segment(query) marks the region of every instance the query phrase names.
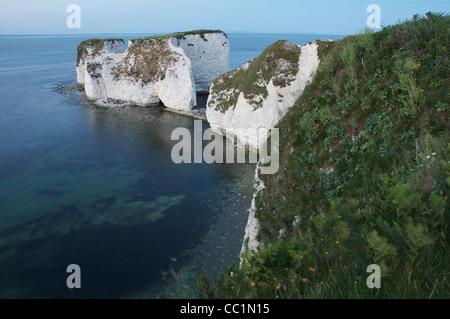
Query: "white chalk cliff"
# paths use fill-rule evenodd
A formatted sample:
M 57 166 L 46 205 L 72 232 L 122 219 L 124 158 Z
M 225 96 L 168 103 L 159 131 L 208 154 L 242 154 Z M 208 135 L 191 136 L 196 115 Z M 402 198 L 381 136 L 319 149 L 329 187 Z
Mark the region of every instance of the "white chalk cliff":
M 161 101 L 168 108 L 181 111 L 189 111 L 196 106 L 196 93 L 207 93 L 213 80 L 229 70 L 229 42 L 226 34 L 220 31 L 208 31 L 203 30 L 130 40 L 126 51 L 123 39 L 90 40 L 82 42 L 78 48 L 77 67 L 77 82 L 84 86 L 87 97 L 103 105 L 113 104 L 117 101 L 144 106 L 157 104 Z
M 248 250 L 256 251 L 260 248 L 261 244 L 258 240 L 257 237 L 259 230 L 260 225 L 258 220 L 255 215 L 256 213 L 256 204 L 257 196 L 264 190 L 265 186 L 263 182 L 259 176 L 259 163 L 258 163 L 255 170 L 254 187 L 254 192 L 252 200 L 248 218 L 245 230 L 244 239 L 243 244 L 241 250 L 241 254 Z M 241 265 L 243 260 L 241 258 Z
M 298 46 L 287 41 L 277 41 L 266 49 L 260 56 L 221 76 L 213 82 L 207 104 L 206 115 L 213 131 L 217 133 L 226 135 L 236 139 L 239 145 L 254 149 L 259 148 L 259 142 L 264 142 L 267 136 L 259 136 L 255 134 L 259 128 L 270 129 L 275 127 L 288 110 L 302 94 L 306 86 L 311 80 L 319 64 L 317 43 L 310 43 L 302 46 Z

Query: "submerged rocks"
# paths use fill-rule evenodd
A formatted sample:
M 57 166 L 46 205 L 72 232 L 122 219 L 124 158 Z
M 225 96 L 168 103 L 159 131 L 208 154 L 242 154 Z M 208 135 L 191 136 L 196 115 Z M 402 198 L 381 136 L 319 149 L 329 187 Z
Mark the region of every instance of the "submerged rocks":
M 161 101 L 168 108 L 180 111 L 191 111 L 197 104 L 196 97 L 197 93 L 207 93 L 212 81 L 221 74 L 228 71 L 229 65 L 229 43 L 226 34 L 220 31 L 210 31 L 203 30 L 189 32 L 155 36 L 139 39 L 130 40 L 126 51 L 123 39 L 90 40 L 82 42 L 78 48 L 77 65 L 77 82 L 84 86 L 88 99 L 96 100 L 99 104 L 108 105 L 110 100 L 118 100 L 144 106 L 157 104 Z
M 259 148 L 258 141 L 265 141 L 266 137 L 256 136 L 259 128 L 270 129 L 275 127 L 288 110 L 300 96 L 319 65 L 316 42 L 300 46 L 282 40 L 276 42 L 267 48 L 260 56 L 221 76 L 213 82 L 207 104 L 206 116 L 214 132 L 230 136 L 236 139 L 239 145 L 254 149 Z

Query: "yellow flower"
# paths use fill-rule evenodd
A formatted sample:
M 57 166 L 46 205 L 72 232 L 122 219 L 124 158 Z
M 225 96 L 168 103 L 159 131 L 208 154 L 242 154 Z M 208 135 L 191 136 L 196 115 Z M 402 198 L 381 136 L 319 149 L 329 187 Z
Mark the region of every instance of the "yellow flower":
M 353 282 L 356 284 L 357 284 L 357 281 Z
M 336 241 L 336 244 L 339 244 L 339 241 Z
M 280 285 L 277 285 L 276 288 L 278 291 L 280 289 Z
M 253 288 L 255 286 L 255 282 L 251 282 L 250 284 Z
M 306 283 L 308 280 L 307 278 L 302 278 L 301 280 Z
M 312 267 L 311 267 L 308 269 L 312 272 L 314 272 L 316 270 Z

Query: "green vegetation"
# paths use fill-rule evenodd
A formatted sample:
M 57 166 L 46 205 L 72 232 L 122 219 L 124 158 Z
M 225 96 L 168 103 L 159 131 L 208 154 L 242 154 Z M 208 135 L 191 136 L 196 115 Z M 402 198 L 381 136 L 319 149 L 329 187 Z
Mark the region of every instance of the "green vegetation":
M 115 80 L 126 77 L 137 82 L 140 81 L 142 85 L 159 80 L 164 80 L 166 72 L 170 65 L 177 61 L 177 53 L 171 50 L 168 43 L 168 38 L 164 36 L 157 36 L 131 40 L 132 44 L 127 51 L 127 55 L 113 71 Z M 133 59 L 133 64 L 129 61 Z
M 102 64 L 98 62 L 90 63 L 88 62 L 86 65 L 86 69 L 89 74 L 91 78 L 95 78 L 96 79 L 101 77 L 101 73 L 98 72 L 101 71 L 102 67 Z
M 450 266 L 449 241 L 449 223 L 450 145 L 448 137 L 449 69 L 448 49 L 450 28 L 448 15 L 428 13 L 423 17 L 416 16 L 400 24 L 387 27 L 376 33 L 366 33 L 331 42 L 319 42 L 320 65 L 313 81 L 280 123 L 280 169 L 277 174 L 260 176 L 266 187 L 258 198 L 256 216 L 260 222 L 259 238 L 265 245 L 258 252 L 248 251 L 242 255 L 244 261 L 240 269 L 235 263 L 213 286 L 206 277 L 199 277 L 200 297 L 211 298 L 448 298 Z M 381 289 L 368 289 L 366 267 L 374 263 L 381 266 Z
M 77 61 L 76 65 L 78 66 L 83 56 L 88 54 L 87 48 L 93 46 L 94 50 L 91 56 L 96 57 L 104 47 L 105 43 L 109 41 L 119 41 L 124 42 L 122 41 L 124 40 L 120 39 L 108 38 L 110 39 L 92 39 L 81 42 L 77 49 Z
M 241 67 L 224 74 L 214 81 L 214 85 L 211 93 L 216 96 L 215 100 L 210 103 L 218 110 L 223 113 L 231 107 L 235 107 L 241 91 L 250 104 L 254 105 L 255 109 L 261 106 L 263 101 L 268 96 L 267 85 L 272 78 L 274 85 L 284 87 L 288 85 L 294 80 L 298 70 L 298 62 L 300 54 L 300 47 L 287 41 L 280 40 L 271 45 L 260 55 L 256 58 L 249 61 L 247 67 Z

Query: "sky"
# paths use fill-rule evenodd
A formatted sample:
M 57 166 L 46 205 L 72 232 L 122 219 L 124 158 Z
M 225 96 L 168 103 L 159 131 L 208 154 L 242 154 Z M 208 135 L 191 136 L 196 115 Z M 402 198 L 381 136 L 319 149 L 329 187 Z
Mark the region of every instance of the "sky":
M 0 34 L 109 34 L 132 33 L 163 33 L 204 29 L 219 29 L 226 32 L 301 33 L 344 35 L 358 33 L 364 30 L 371 12 L 367 13 L 367 8 L 371 3 L 379 6 L 382 26 L 391 25 L 410 18 L 415 14 L 423 14 L 430 11 L 450 13 L 450 0 L 444 0 L 317 0 L 147 0 L 0 0 Z M 80 28 L 69 28 L 66 21 L 71 14 L 65 11 L 70 4 L 77 4 L 80 9 Z

